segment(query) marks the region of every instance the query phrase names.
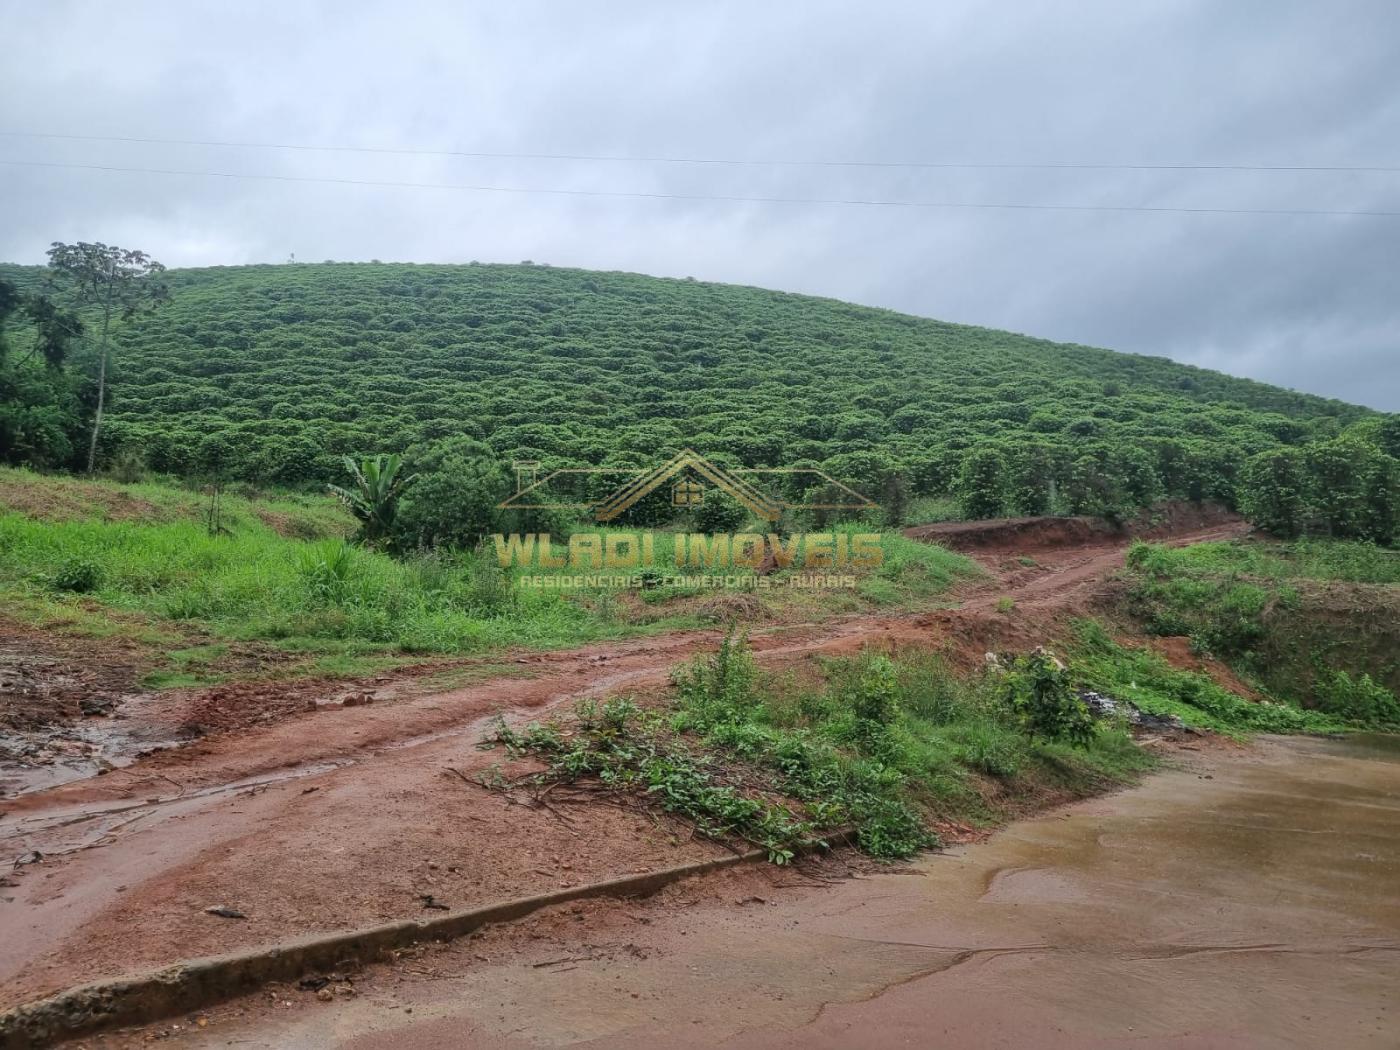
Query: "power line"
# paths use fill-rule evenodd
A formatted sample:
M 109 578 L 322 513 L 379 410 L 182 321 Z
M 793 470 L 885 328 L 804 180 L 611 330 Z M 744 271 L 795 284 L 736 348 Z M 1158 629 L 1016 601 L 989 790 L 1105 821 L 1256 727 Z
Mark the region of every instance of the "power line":
M 1150 213 L 1360 217 L 1400 218 L 1400 211 L 1262 208 L 1255 209 L 1210 207 L 1057 204 L 1032 203 L 888 200 L 876 199 L 757 196 L 507 186 L 453 183 L 437 183 L 193 170 L 51 162 L 0 158 L 0 164 L 23 167 L 267 181 L 394 188 L 548 195 L 576 197 L 667 200 L 736 203 L 852 206 L 894 208 L 1081 212 L 1127 212 Z
M 474 158 L 703 165 L 949 170 L 1196 171 L 1312 173 L 1400 173 L 1400 166 L 1205 164 L 1132 164 L 1085 162 L 942 162 L 847 160 L 755 159 L 680 156 L 447 150 L 413 148 L 254 142 L 30 132 L 0 130 L 0 137 L 18 138 L 295 151 Z

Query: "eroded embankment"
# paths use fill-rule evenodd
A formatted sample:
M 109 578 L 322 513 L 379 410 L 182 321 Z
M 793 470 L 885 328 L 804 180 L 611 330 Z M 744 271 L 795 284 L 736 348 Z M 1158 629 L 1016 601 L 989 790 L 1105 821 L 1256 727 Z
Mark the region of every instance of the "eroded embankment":
M 1032 517 L 944 522 L 905 529 L 905 535 L 915 539 L 939 543 L 955 550 L 982 554 L 1000 551 L 1027 554 L 1053 549 L 1090 546 L 1134 539 L 1166 539 L 1210 529 L 1239 526 L 1241 521 L 1238 515 L 1216 504 L 1169 501 L 1155 506 L 1131 521 L 1116 525 L 1097 517 Z

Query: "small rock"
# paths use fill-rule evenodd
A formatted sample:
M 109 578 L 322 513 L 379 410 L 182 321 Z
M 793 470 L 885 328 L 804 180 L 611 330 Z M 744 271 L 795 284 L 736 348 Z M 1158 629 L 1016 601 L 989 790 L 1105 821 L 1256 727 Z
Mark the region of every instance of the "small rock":
M 247 919 L 246 914 L 237 909 L 224 905 L 215 905 L 204 908 L 204 913 L 227 919 Z
M 79 710 L 82 715 L 90 717 L 109 716 L 117 705 L 117 700 L 110 697 L 96 696 L 81 698 L 78 703 Z
M 334 998 L 334 993 L 328 988 L 323 987 L 323 988 L 318 989 L 316 993 L 318 1000 L 325 1002 L 331 1002 Z

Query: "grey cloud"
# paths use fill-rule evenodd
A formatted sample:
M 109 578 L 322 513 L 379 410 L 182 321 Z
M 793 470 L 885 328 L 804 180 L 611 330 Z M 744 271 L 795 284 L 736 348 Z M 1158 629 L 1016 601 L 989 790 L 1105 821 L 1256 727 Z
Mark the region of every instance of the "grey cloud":
M 947 3 L 595 4 L 147 3 L 119 8 L 77 1 L 5 7 L 11 47 L 0 73 L 0 129 L 203 139 L 570 153 L 807 159 L 1399 165 L 1400 11 L 1382 0 L 1328 6 L 1303 3 Z M 1400 410 L 1400 312 L 1394 291 L 1400 219 L 917 210 L 513 195 L 0 167 L 0 258 L 36 263 L 51 239 L 99 239 L 142 247 L 172 266 L 323 258 L 536 261 L 747 283 L 845 298 L 937 317 L 1174 358 L 1391 410 Z M 294 152 L 0 138 L 0 157 L 300 176 L 747 196 L 1400 210 L 1398 174 L 863 169 L 566 162 Z

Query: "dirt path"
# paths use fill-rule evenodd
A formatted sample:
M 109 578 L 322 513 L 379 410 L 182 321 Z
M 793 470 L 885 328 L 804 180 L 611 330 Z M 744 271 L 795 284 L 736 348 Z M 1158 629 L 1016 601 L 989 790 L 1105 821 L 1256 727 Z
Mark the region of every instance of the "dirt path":
M 0 820 L 0 844 L 16 858 L 44 855 L 41 862 L 16 866 L 3 889 L 7 934 L 0 951 L 0 1007 L 88 979 L 287 937 L 420 915 L 426 895 L 455 907 L 716 855 L 722 847 L 691 839 L 678 828 L 617 811 L 590 813 L 588 836 L 546 812 L 524 810 L 468 785 L 448 770 L 484 770 L 503 757 L 476 747 L 495 716 L 524 721 L 582 697 L 661 687 L 677 663 L 716 644 L 719 633 L 685 633 L 519 658 L 509 674 L 445 693 L 307 713 L 243 733 L 218 735 L 195 745 L 150 756 L 127 769 L 6 801 Z M 960 609 L 911 616 L 854 618 L 756 631 L 751 643 L 765 667 L 858 649 L 867 644 L 930 643 L 993 618 L 997 599 L 1008 595 L 1022 608 L 1045 611 L 1072 607 L 1121 564 L 1125 541 L 1109 539 L 1090 546 L 1038 554 L 1034 565 L 1000 566 L 1001 552 L 978 551 L 999 578 L 971 590 Z M 1176 542 L 1221 538 L 1240 531 L 1232 525 L 1186 531 Z M 249 918 L 229 921 L 204 913 L 216 903 L 235 907 Z
M 1394 1047 L 1400 1024 L 1394 990 L 1400 980 L 1400 747 L 1394 737 L 1333 742 L 1294 738 L 1261 742 L 1247 754 L 1204 753 L 1188 768 L 1156 775 L 1139 787 L 1014 824 L 984 843 L 928 856 L 911 868 L 814 887 L 795 876 L 754 871 L 675 887 L 653 901 L 576 905 L 355 976 L 356 997 L 323 1002 L 305 991 L 281 988 L 217 1008 L 196 1021 L 116 1038 L 115 1046 L 138 1046 L 157 1033 L 178 1046 L 298 1050 L 524 1050 L 539 1047 L 788 1047 L 1111 1048 Z

